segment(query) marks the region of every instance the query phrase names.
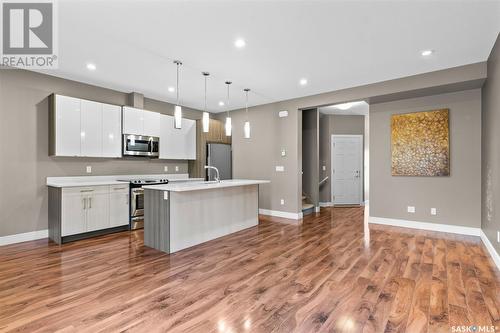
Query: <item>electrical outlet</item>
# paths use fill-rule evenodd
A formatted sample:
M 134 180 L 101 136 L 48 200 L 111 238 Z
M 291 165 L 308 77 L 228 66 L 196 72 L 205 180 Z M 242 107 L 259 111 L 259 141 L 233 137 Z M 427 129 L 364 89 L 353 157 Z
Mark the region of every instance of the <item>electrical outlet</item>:
M 281 199 L 280 202 L 281 205 L 284 205 L 285 204 L 285 200 L 283 199 Z
M 168 200 L 169 196 L 169 192 L 167 191 L 165 191 L 163 192 L 164 196 L 164 200 Z
M 168 166 L 164 166 L 164 172 L 168 172 Z
M 92 173 L 92 167 L 90 166 L 86 166 L 86 173 Z
M 407 212 L 410 213 L 415 213 L 415 207 L 413 206 L 408 206 L 407 208 Z
M 432 215 L 437 215 L 437 209 L 435 208 L 431 208 L 430 213 Z
M 179 166 L 175 166 L 175 171 L 178 172 L 179 170 Z
M 322 170 L 325 171 L 326 171 L 326 166 L 322 166 Z
M 284 157 L 286 156 L 286 151 L 287 150 L 283 149 L 281 151 L 281 156 Z
M 276 166 L 275 168 L 276 172 L 284 172 L 284 166 Z

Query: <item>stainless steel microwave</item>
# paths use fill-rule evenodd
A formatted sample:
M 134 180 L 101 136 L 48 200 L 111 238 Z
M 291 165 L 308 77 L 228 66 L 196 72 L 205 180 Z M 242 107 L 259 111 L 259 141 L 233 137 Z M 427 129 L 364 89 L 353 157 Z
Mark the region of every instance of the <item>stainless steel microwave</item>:
M 151 136 L 144 136 L 128 134 L 123 134 L 123 156 L 142 156 L 154 158 L 159 158 L 159 138 Z

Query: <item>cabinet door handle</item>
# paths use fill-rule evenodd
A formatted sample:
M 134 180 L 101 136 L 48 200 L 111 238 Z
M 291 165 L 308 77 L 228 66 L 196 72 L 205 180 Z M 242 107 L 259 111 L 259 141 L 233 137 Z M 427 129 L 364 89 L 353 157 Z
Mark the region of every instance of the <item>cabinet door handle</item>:
M 89 209 L 93 208 L 92 207 L 92 197 L 89 197 Z

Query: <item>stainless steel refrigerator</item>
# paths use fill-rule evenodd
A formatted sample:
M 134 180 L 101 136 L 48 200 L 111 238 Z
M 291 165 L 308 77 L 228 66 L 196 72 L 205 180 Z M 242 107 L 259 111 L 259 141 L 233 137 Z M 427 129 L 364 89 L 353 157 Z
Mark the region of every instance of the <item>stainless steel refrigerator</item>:
M 232 156 L 231 145 L 225 144 L 212 143 L 207 145 L 207 165 L 216 167 L 219 171 L 220 177 L 221 180 L 228 179 L 232 179 Z M 214 170 L 207 169 L 207 180 L 215 180 L 215 176 L 216 174 Z

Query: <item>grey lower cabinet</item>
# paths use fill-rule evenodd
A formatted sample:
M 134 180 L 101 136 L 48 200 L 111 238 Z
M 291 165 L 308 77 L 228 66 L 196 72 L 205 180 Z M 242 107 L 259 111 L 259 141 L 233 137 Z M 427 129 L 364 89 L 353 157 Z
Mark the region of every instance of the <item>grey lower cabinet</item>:
M 59 244 L 69 241 L 86 238 L 107 233 L 129 229 L 129 189 L 128 185 L 104 185 L 102 186 L 70 187 L 65 188 L 53 187 L 49 187 L 49 238 Z

